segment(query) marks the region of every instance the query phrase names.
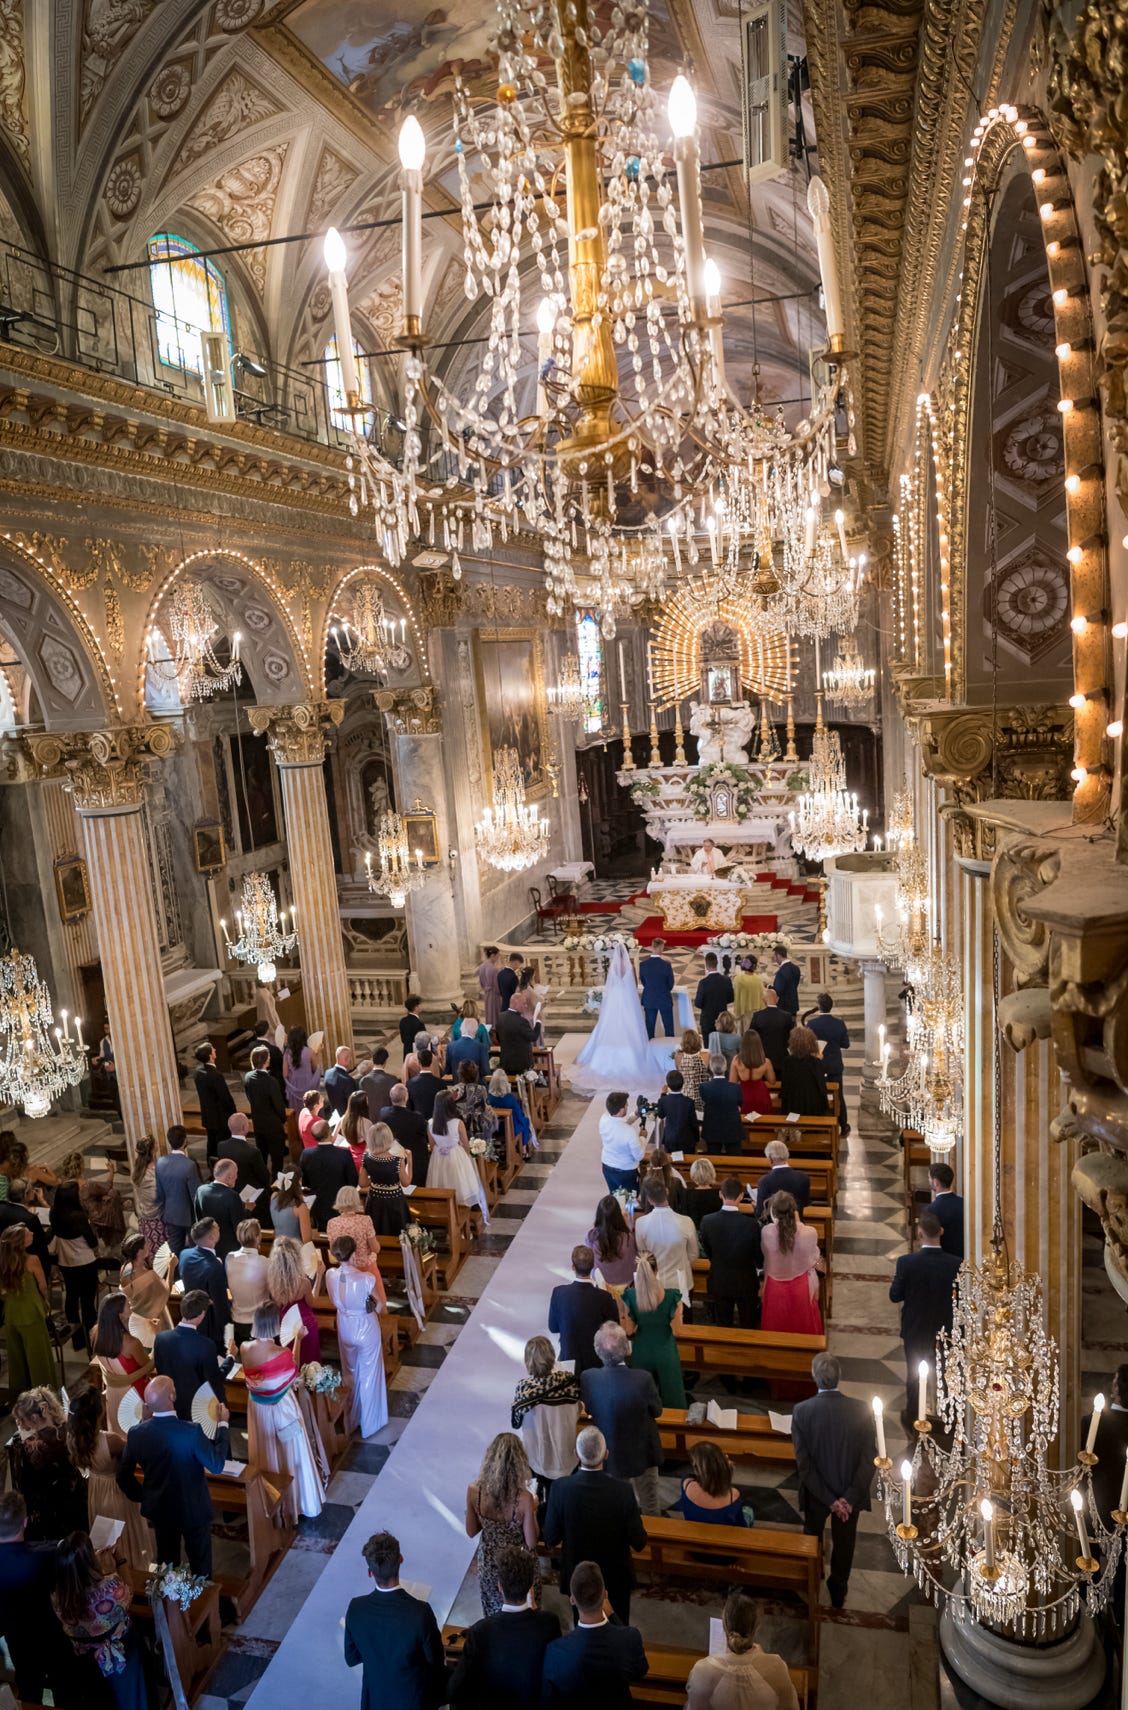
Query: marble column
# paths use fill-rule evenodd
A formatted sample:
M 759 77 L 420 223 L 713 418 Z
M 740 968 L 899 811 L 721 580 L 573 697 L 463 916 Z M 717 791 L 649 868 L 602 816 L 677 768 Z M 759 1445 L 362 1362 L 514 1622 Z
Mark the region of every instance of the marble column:
M 430 870 L 422 887 L 407 898 L 406 911 L 412 989 L 430 1003 L 458 999 L 462 997 L 462 978 L 458 928 L 450 873 L 445 857 L 451 841 L 443 757 L 443 739 L 438 730 L 405 730 L 393 727 L 396 774 L 402 806 L 411 808 L 417 801 L 436 815 L 440 864 Z
M 343 701 L 307 702 L 288 707 L 255 707 L 247 712 L 253 730 L 267 736 L 279 771 L 292 890 L 295 903 L 307 1029 L 324 1031 L 323 1062 L 331 1062 L 335 1049 L 353 1044 L 351 1004 L 341 928 L 323 768 L 327 745 L 325 727 L 339 725 L 344 715 Z
M 862 1085 L 873 1085 L 876 1079 L 880 1056 L 880 1039 L 879 1028 L 887 1023 L 887 996 L 886 992 L 887 970 L 884 961 L 863 960 L 858 964 L 863 977 L 864 1031 L 865 1060 L 862 1069 Z
M 994 1076 L 991 991 L 992 945 L 992 915 L 989 888 L 990 862 L 961 858 L 958 863 L 957 896 L 958 929 L 956 943 L 963 981 L 964 1071 L 964 1140 L 953 1161 L 957 1174 L 956 1188 L 965 1198 L 966 1253 L 974 1262 L 981 1265 L 989 1251 L 992 1226 L 992 1091 Z

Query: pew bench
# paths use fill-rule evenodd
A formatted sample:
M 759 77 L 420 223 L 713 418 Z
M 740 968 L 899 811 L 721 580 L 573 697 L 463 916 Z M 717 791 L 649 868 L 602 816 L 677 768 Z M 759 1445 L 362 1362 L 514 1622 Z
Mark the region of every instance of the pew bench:
M 806 1604 L 809 1662 L 817 1663 L 819 1623 L 819 1598 L 822 1576 L 822 1540 L 797 1531 L 761 1523 L 749 1528 L 722 1526 L 661 1517 L 644 1516 L 648 1547 L 634 1558 L 637 1572 L 653 1580 L 708 1580 L 768 1590 L 774 1595 L 787 1591 Z
M 791 1151 L 833 1158 L 837 1157 L 840 1137 L 837 1118 L 833 1116 L 820 1117 L 800 1116 L 793 1122 L 788 1121 L 786 1112 L 766 1114 L 752 1113 L 744 1116 L 745 1145 L 756 1145 L 760 1150 L 771 1139 L 782 1138 Z
M 468 1249 L 481 1218 L 479 1208 L 460 1205 L 453 1189 L 424 1187 L 416 1187 L 410 1196 L 409 1210 L 423 1226 L 436 1230 L 446 1244 L 446 1251 L 436 1254 L 436 1274 L 442 1288 L 448 1290 L 468 1254 Z
M 806 1173 L 811 1183 L 812 1204 L 834 1206 L 837 1190 L 837 1163 L 834 1159 L 806 1156 L 793 1153 L 789 1161 L 791 1166 Z M 714 1167 L 718 1184 L 730 1175 L 734 1175 L 755 1191 L 762 1176 L 767 1173 L 770 1166 L 761 1149 L 759 1153 L 723 1154 L 708 1153 L 699 1155 L 707 1157 Z M 673 1166 L 686 1175 L 695 1158 L 687 1155 L 683 1163 Z
M 657 1424 L 663 1449 L 685 1461 L 693 1445 L 702 1442 L 713 1442 L 732 1458 L 747 1458 L 787 1465 L 795 1464 L 795 1453 L 792 1437 L 772 1430 L 767 1415 L 740 1413 L 738 1427 L 734 1430 L 723 1429 L 705 1421 L 697 1425 L 688 1425 L 685 1409 L 665 1409 L 658 1417 Z
M 827 1336 L 690 1324 L 684 1324 L 674 1332 L 681 1362 L 684 1369 L 802 1384 L 813 1394 L 814 1388 L 810 1367 L 814 1355 L 827 1349 Z
M 214 1507 L 224 1514 L 246 1514 L 251 1568 L 245 1577 L 218 1575 L 220 1592 L 234 1603 L 240 1621 L 245 1619 L 267 1583 L 281 1563 L 293 1539 L 294 1529 L 281 1516 L 281 1506 L 292 1482 L 291 1474 L 248 1467 L 240 1477 L 208 1473 L 207 1478 L 208 1491 Z

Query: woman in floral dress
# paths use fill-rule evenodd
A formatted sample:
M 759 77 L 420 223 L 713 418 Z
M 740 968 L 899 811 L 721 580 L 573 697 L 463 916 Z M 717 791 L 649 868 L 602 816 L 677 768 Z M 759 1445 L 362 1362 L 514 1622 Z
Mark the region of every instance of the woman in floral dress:
M 148 1703 L 140 1647 L 130 1619 L 131 1589 L 115 1571 L 106 1572 L 103 1559 L 95 1555 L 88 1532 L 73 1532 L 60 1543 L 55 1562 L 55 1587 L 51 1600 L 60 1624 L 79 1656 L 92 1656 L 116 1710 L 147 1710 Z

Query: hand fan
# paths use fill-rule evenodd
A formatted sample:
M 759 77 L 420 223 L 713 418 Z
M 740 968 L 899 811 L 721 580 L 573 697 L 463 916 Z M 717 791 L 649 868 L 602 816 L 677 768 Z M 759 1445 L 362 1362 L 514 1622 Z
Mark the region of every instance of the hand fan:
M 119 1429 L 124 1432 L 143 1421 L 143 1400 L 132 1385 L 124 1394 L 117 1407 L 117 1420 Z
M 153 1259 L 153 1270 L 162 1280 L 166 1278 L 171 1267 L 173 1255 L 169 1244 L 166 1240 L 157 1250 Z
M 316 1279 L 320 1263 L 318 1253 L 315 1245 L 312 1241 L 303 1244 L 301 1250 L 301 1260 L 303 1269 L 308 1278 L 312 1281 Z
M 320 1053 L 324 1040 L 324 1034 L 323 1030 L 318 1030 L 308 1036 L 308 1047 L 313 1056 Z
M 304 1326 L 298 1305 L 294 1303 L 287 1311 L 281 1322 L 279 1340 L 283 1346 L 300 1339 L 304 1333 Z
M 198 1424 L 209 1439 L 214 1439 L 220 1424 L 218 1412 L 220 1404 L 209 1384 L 202 1384 L 194 1396 L 191 1405 L 191 1420 Z

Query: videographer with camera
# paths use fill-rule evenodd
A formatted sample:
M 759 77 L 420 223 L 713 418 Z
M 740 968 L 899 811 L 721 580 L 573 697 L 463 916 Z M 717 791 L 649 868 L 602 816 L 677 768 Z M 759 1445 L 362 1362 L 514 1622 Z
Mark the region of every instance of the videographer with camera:
M 605 1114 L 600 1118 L 599 1129 L 602 1147 L 601 1164 L 608 1191 L 614 1193 L 621 1189 L 637 1193 L 639 1186 L 638 1165 L 647 1148 L 643 1111 L 639 1110 L 628 1116 L 629 1096 L 628 1092 L 613 1092 L 607 1095 Z

